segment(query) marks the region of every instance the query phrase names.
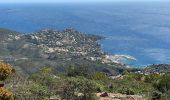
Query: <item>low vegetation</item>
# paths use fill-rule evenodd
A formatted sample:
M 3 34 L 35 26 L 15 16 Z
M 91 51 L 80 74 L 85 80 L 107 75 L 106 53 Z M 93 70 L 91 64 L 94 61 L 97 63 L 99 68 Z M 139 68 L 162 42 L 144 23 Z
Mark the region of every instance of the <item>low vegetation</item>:
M 13 95 L 13 94 L 6 89 L 4 87 L 4 83 L 3 82 L 8 78 L 10 78 L 8 77 L 12 74 L 12 70 L 13 70 L 11 65 L 4 63 L 0 63 L 0 100 L 14 100 Z
M 6 81 L 6 88 L 12 92 L 9 92 L 3 88 L 1 88 L 0 97 L 4 97 L 6 95 L 5 99 L 1 99 L 4 100 L 13 100 L 12 98 L 14 95 L 15 100 L 47 100 L 51 99 L 62 100 L 64 99 L 69 100 L 96 100 L 100 99 L 96 96 L 96 93 L 100 93 L 104 92 L 111 93 L 119 93 L 129 95 L 139 95 L 143 97 L 143 99 L 150 100 L 168 100 L 170 99 L 169 95 L 170 91 L 170 73 L 161 74 L 153 74 L 147 75 L 131 72 L 126 71 L 119 77 L 113 78 L 113 76 L 108 76 L 107 74 L 100 72 L 95 72 L 91 71 L 87 68 L 83 67 L 79 67 L 71 66 L 62 73 L 56 71 L 49 67 L 45 67 L 43 68 L 26 78 L 21 76 L 17 74 L 17 72 Z

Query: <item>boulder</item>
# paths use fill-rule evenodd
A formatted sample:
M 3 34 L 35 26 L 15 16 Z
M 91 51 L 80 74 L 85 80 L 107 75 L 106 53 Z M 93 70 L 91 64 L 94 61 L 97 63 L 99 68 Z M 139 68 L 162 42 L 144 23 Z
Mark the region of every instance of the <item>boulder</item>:
M 100 97 L 108 97 L 109 96 L 107 92 L 105 92 L 101 94 Z

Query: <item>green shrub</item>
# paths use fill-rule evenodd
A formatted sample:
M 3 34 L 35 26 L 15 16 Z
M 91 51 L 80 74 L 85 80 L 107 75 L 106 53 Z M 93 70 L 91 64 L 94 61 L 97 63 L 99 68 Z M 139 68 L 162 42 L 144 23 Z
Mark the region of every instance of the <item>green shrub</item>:
M 164 93 L 170 90 L 170 77 L 168 76 L 164 76 L 154 84 L 154 87 L 161 92 Z
M 43 100 L 43 99 L 48 97 L 49 96 L 49 92 L 47 87 L 37 83 L 33 83 L 35 84 L 32 84 L 30 88 L 30 92 L 34 95 L 36 95 L 38 100 Z
M 71 77 L 67 79 L 66 78 L 64 85 L 62 86 L 63 88 L 62 94 L 62 98 L 66 99 L 67 100 L 76 100 L 81 98 L 81 100 L 94 100 L 94 94 L 92 94 L 96 91 L 96 87 L 94 82 L 90 80 L 83 77 Z
M 97 73 L 93 73 L 91 76 L 92 81 L 93 80 L 102 81 L 107 81 L 108 80 L 108 76 L 106 76 L 106 74 L 99 72 L 95 72 Z
M 89 75 L 89 71 L 87 67 L 81 66 L 83 67 L 78 67 L 70 66 L 67 70 L 66 76 L 71 77 L 82 76 L 87 77 Z
M 134 90 L 133 90 L 130 88 L 123 87 L 123 88 L 119 90 L 120 93 L 130 95 L 134 95 L 135 94 Z
M 162 93 L 157 91 L 154 91 L 152 94 L 152 100 L 160 100 L 162 95 Z

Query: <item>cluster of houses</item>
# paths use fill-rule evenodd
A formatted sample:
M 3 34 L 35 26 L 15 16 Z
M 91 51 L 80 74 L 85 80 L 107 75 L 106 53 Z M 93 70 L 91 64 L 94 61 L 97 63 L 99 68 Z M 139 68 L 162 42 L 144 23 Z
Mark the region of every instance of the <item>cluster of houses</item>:
M 89 54 L 94 55 L 92 54 L 96 54 L 93 52 L 99 53 L 97 52 L 101 52 L 100 47 L 94 38 L 95 37 L 91 37 L 91 38 L 86 34 L 81 33 L 73 29 L 67 29 L 63 31 L 48 30 L 47 28 L 47 30 L 43 30 L 39 32 L 31 34 L 30 38 L 33 43 L 37 45 L 37 47 L 38 47 L 44 50 L 44 52 L 48 54 L 52 53 L 65 54 L 72 56 L 87 56 Z M 96 59 L 97 60 L 99 58 L 92 58 L 92 60 Z

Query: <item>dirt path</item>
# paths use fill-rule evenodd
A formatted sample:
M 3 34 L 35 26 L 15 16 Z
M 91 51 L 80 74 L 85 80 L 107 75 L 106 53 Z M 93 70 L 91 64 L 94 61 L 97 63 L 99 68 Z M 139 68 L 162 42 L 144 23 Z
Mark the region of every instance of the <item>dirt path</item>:
M 108 93 L 108 97 L 101 97 L 99 96 L 103 93 L 97 93 L 96 95 L 101 98 L 98 100 L 145 100 L 141 97 L 143 96 L 135 95 L 128 95 L 116 93 Z

